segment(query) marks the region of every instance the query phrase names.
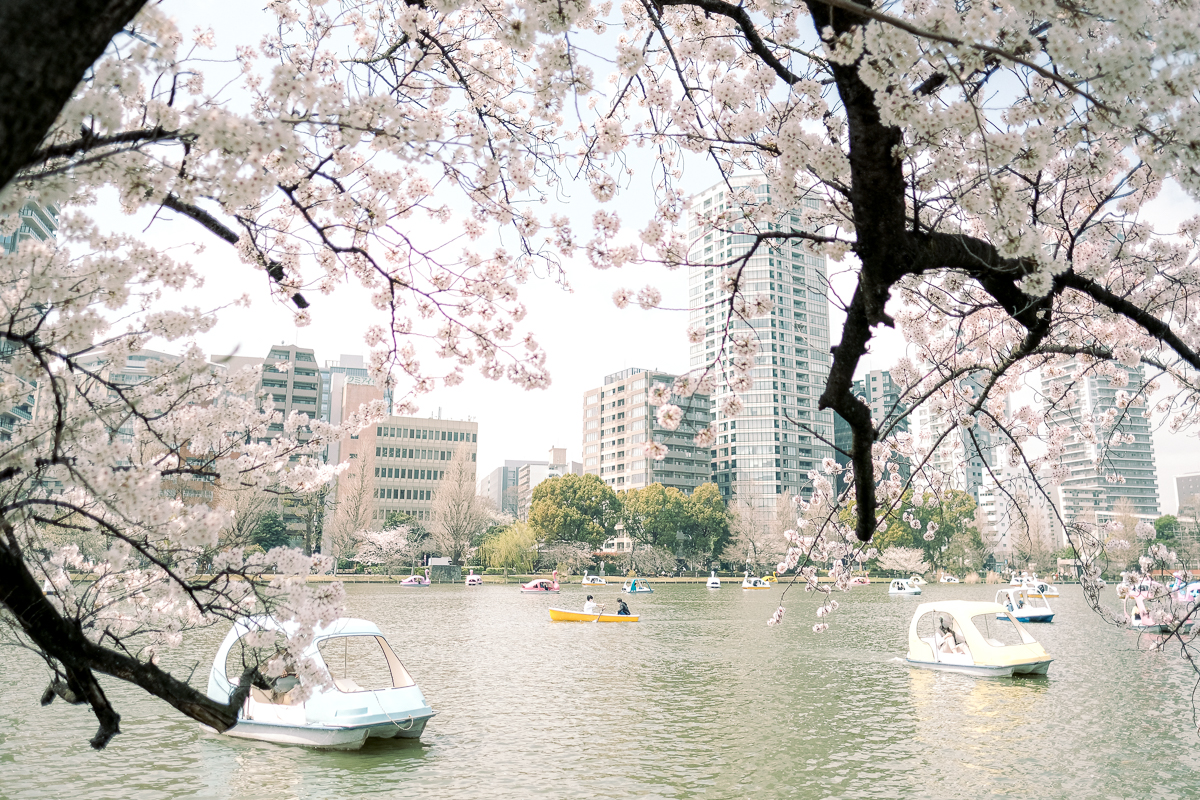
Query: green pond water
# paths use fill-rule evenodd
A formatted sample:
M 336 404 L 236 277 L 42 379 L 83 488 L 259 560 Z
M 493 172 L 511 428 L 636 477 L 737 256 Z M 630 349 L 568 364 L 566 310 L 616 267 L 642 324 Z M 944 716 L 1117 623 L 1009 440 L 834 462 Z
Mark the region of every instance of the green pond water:
M 584 588 L 570 585 L 558 596 L 521 595 L 515 585 L 410 589 L 380 585 L 349 586 L 349 614 L 377 622 L 438 713 L 419 742 L 371 740 L 358 752 L 325 752 L 244 741 L 209 734 L 165 705 L 107 678 L 105 682 L 122 717 L 122 732 L 103 753 L 87 747 L 95 726 L 89 711 L 61 703 L 39 707 L 46 669 L 26 651 L 0 648 L 0 798 L 314 798 L 348 797 L 641 798 L 1175 798 L 1200 796 L 1200 746 L 1190 707 L 1195 675 L 1177 655 L 1147 652 L 1134 634 L 1108 626 L 1088 609 L 1077 586 L 1063 587 L 1054 623 L 1028 626 L 1055 659 L 1047 678 L 987 680 L 915 669 L 902 664 L 912 611 L 921 600 L 994 598 L 995 586 L 926 586 L 923 598 L 890 598 L 882 583 L 846 592 L 826 634 L 813 634 L 813 597 L 791 590 L 784 625 L 765 625 L 782 591 L 744 592 L 729 583 L 718 592 L 696 584 L 665 585 L 628 601 L 643 620 L 636 624 L 551 623 L 548 606 L 582 607 Z M 181 660 L 198 665 L 192 683 L 203 688 L 222 630 L 191 640 Z M 611 608 L 620 587 L 587 587 Z

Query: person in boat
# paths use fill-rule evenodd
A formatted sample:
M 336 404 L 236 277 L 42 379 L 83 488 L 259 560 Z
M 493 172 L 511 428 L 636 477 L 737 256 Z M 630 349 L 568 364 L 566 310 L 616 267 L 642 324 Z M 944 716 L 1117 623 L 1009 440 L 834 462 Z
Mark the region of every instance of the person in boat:
M 600 614 L 602 611 L 602 607 L 595 603 L 592 595 L 587 595 L 586 601 L 583 608 L 583 612 L 586 614 Z
M 618 598 L 617 602 L 618 604 L 616 614 L 620 616 L 630 616 L 631 613 L 629 608 L 623 599 Z
M 942 618 L 940 622 L 940 630 L 942 638 L 941 647 L 942 652 L 949 654 L 956 654 L 969 655 L 969 652 L 952 625 L 947 623 L 946 619 Z

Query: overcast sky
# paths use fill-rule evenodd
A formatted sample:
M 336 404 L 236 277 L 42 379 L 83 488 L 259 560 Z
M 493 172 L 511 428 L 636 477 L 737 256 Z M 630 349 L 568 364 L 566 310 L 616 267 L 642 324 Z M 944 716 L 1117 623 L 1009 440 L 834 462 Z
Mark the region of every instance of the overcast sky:
M 601 273 L 581 259 L 568 266 L 573 291 L 565 291 L 550 281 L 533 279 L 520 289 L 529 313 L 521 327 L 533 331 L 546 351 L 554 383 L 545 391 L 526 392 L 468 371 L 468 379 L 460 386 L 421 397 L 421 415 L 479 421 L 479 468 L 481 476 L 508 459 L 545 460 L 550 446 L 567 447 L 569 459 L 581 460 L 583 394 L 602 383 L 605 375 L 633 366 L 677 372 L 687 370 L 686 312 L 645 312 L 636 308 L 618 310 L 610 299 L 615 288 L 654 285 L 664 292 L 664 307 L 686 308 L 686 273 L 639 266 Z M 227 303 L 247 292 L 253 300 L 250 308 L 224 311 L 216 328 L 198 342 L 209 352 L 264 356 L 272 344 L 285 342 L 313 348 L 320 363 L 346 354 L 367 355 L 362 335 L 368 325 L 382 321 L 378 313 L 370 310 L 362 291 L 349 286 L 329 297 L 308 292 L 314 324 L 301 330 L 294 327 L 290 311 L 269 299 L 265 275 L 240 264 L 230 248 L 199 231 L 192 222 L 158 220 L 145 235 L 166 247 L 206 240 L 206 252 L 192 259 L 210 276 L 203 291 L 188 293 L 187 302 L 209 307 Z M 219 55 L 244 42 L 256 43 L 271 25 L 267 15 L 242 2 L 168 2 L 164 5 L 187 33 L 198 24 L 216 28 Z M 1176 510 L 1173 476 L 1200 469 L 1200 449 L 1195 436 L 1173 436 L 1161 429 L 1155 435 L 1161 509 L 1166 513 Z M 1152 209 L 1157 228 L 1164 231 L 1196 208 L 1181 192 L 1168 190 Z M 586 239 L 594 203 L 584 187 L 576 187 L 564 208 L 546 208 L 541 217 L 565 212 L 578 221 L 576 228 Z M 860 371 L 888 368 L 903 350 L 903 343 L 893 334 L 876 340 Z M 698 158 L 687 168 L 684 189 L 696 193 L 715 182 L 717 175 Z M 622 199 L 622 213 L 636 220 L 638 194 Z M 124 218 L 119 226 L 141 230 L 146 220 Z M 831 314 L 831 338 L 837 342 L 840 319 L 836 311 Z

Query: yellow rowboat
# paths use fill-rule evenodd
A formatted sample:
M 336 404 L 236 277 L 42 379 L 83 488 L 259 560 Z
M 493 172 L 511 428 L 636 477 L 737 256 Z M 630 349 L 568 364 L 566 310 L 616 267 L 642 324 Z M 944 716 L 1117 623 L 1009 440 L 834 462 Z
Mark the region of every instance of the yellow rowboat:
M 552 621 L 603 622 L 636 622 L 640 619 L 638 615 L 596 614 L 589 614 L 579 611 L 551 608 L 549 610 Z

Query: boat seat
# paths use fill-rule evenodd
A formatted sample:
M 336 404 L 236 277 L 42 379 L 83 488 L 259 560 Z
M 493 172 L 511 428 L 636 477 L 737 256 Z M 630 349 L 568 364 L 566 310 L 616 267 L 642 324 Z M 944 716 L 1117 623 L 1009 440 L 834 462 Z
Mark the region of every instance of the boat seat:
M 281 693 L 266 691 L 255 686 L 251 688 L 250 696 L 257 702 L 260 703 L 276 705 L 293 705 L 294 699 L 291 690 Z
M 331 674 L 335 686 L 339 691 L 346 692 L 359 692 L 366 691 L 351 678 L 337 678 Z

